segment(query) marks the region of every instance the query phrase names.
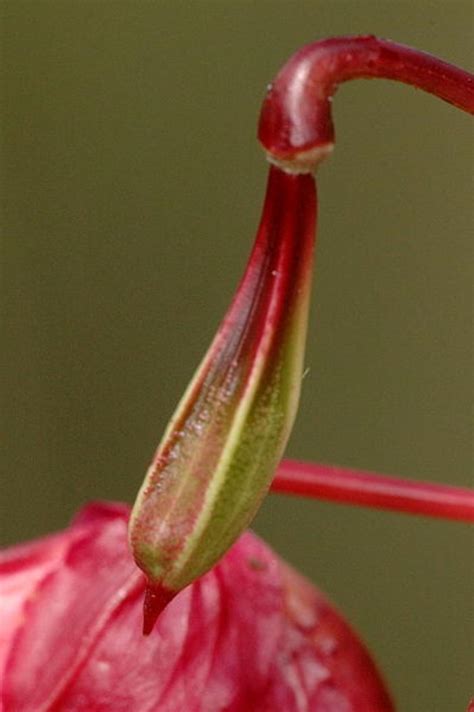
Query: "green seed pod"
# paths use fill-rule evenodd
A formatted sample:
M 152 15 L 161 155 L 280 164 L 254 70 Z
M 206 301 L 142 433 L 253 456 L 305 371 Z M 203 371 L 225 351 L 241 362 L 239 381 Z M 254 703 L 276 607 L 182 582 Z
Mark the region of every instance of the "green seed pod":
M 268 489 L 275 469 L 283 453 L 293 424 L 300 392 L 311 280 L 316 204 L 313 178 L 309 175 L 290 175 L 273 166 L 270 173 L 262 220 L 246 270 L 230 307 L 204 359 L 172 418 L 139 493 L 130 519 L 129 536 L 135 560 L 149 580 L 145 605 L 145 633 L 150 631 L 159 612 L 174 595 L 213 566 L 251 521 Z

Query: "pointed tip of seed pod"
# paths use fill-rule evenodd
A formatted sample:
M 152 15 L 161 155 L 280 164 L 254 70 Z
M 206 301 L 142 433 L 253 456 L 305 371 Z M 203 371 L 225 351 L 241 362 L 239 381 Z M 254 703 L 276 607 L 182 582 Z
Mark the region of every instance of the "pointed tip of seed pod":
M 147 636 L 151 633 L 160 614 L 177 593 L 176 591 L 171 591 L 147 580 L 146 586 L 143 613 L 143 635 Z

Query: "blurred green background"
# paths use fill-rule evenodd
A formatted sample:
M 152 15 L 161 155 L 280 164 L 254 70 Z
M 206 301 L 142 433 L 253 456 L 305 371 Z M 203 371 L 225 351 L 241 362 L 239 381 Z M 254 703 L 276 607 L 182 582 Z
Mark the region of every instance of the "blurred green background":
M 8 543 L 64 526 L 77 508 L 94 497 L 132 501 L 164 426 L 223 314 L 244 264 L 258 223 L 267 167 L 255 139 L 255 125 L 265 86 L 288 56 L 303 43 L 328 35 L 372 32 L 424 49 L 466 67 L 472 66 L 472 4 L 468 2 L 298 1 L 274 2 L 15 1 L 2 2 L 3 68 L 4 234 L 2 244 L 2 409 L 4 442 L 0 516 L 2 541 Z M 389 82 L 359 82 L 342 86 L 334 103 L 338 140 L 335 154 L 320 172 L 321 213 L 316 277 L 302 406 L 288 451 L 290 456 L 445 482 L 471 485 L 472 311 L 473 140 L 471 118 L 424 94 Z M 321 586 L 344 611 L 374 651 L 403 712 L 453 712 L 464 709 L 471 693 L 474 573 L 469 527 L 272 495 L 265 503 L 254 526 L 281 554 Z

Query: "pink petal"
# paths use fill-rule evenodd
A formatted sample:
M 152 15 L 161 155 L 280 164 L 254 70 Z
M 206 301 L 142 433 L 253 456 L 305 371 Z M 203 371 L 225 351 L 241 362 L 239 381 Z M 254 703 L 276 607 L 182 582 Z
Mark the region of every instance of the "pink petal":
M 29 543 L 19 545 L 0 552 L 0 608 L 1 612 L 0 633 L 0 698 L 3 678 L 3 672 L 14 634 L 18 627 L 24 623 L 25 617 L 24 610 L 27 600 L 33 596 L 36 589 L 42 580 L 58 565 L 68 545 L 69 534 L 65 533 L 51 536 Z M 0 710 L 3 708 L 0 700 Z
M 76 521 L 67 540 L 68 546 L 61 559 L 57 559 L 49 572 L 37 585 L 33 596 L 25 602 L 23 624 L 18 628 L 12 642 L 6 664 L 4 691 L 4 710 L 38 712 L 48 708 L 77 668 L 87 657 L 90 647 L 106 622 L 110 610 L 123 595 L 122 586 L 133 576 L 136 581 L 140 578 L 130 558 L 126 545 L 127 510 L 111 512 L 109 507 L 101 508 L 95 505 Z
M 315 710 L 326 709 L 319 701 L 321 698 L 334 700 L 333 705 L 327 708 L 342 711 L 347 708 L 336 701 L 343 690 L 346 701 L 350 700 L 349 710 L 389 711 L 393 709 L 392 703 L 376 668 L 365 647 L 341 615 L 317 588 L 294 570 L 282 563 L 282 574 L 286 582 L 286 593 L 285 597 L 288 616 L 295 626 L 306 633 L 321 665 L 329 671 L 329 676 L 311 698 Z
M 191 587 L 182 592 L 165 610 L 154 632 L 146 639 L 141 634 L 142 590 L 135 590 L 116 610 L 113 617 L 91 654 L 86 665 L 58 702 L 58 708 L 70 712 L 81 710 L 125 712 L 131 710 L 169 712 L 217 712 L 221 710 L 251 711 L 265 693 L 283 623 L 279 566 L 277 560 L 259 540 L 247 534 L 231 550 L 221 564 Z
M 16 632 L 8 657 L 4 694 L 5 712 L 277 712 L 390 712 L 392 708 L 376 670 L 354 634 L 316 589 L 281 562 L 264 543 L 249 533 L 242 536 L 218 565 L 179 595 L 167 607 L 150 637 L 142 637 L 141 624 L 144 579 L 135 569 L 128 550 L 126 528 L 128 509 L 95 505 L 78 518 L 68 534 L 68 547 L 57 560 L 61 563 L 37 584 L 35 596 L 25 604 L 25 622 Z

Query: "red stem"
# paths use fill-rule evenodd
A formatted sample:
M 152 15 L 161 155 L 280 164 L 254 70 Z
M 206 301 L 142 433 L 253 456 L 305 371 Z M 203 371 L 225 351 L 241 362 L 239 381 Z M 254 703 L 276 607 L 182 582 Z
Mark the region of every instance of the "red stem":
M 373 36 L 331 38 L 308 45 L 293 55 L 280 71 L 268 90 L 262 109 L 259 127 L 259 138 L 272 162 L 291 172 L 311 172 L 333 147 L 334 133 L 331 112 L 331 101 L 339 83 L 354 78 L 382 78 L 400 81 L 427 91 L 469 113 L 474 113 L 474 76 L 431 55 Z M 363 472 L 286 460 L 280 464 L 271 491 L 310 496 L 335 501 L 470 522 L 474 522 L 474 492 L 466 489 L 428 483 L 415 482 Z
M 272 492 L 306 496 L 353 505 L 357 505 L 467 522 L 474 523 L 474 491 L 470 489 L 425 482 L 419 482 L 328 465 L 321 465 L 284 459 L 279 466 L 271 487 Z
M 332 38 L 307 45 L 293 55 L 280 71 L 270 86 L 262 108 L 259 127 L 259 139 L 268 153 L 271 160 L 278 161 L 298 160 L 301 154 L 321 148 L 323 157 L 331 150 L 334 139 L 334 132 L 331 114 L 331 99 L 339 83 L 354 78 L 382 78 L 400 81 L 429 92 L 467 112 L 474 113 L 474 76 L 433 56 L 390 41 L 370 36 Z M 306 168 L 296 166 L 300 171 L 312 170 L 317 160 L 306 162 Z

